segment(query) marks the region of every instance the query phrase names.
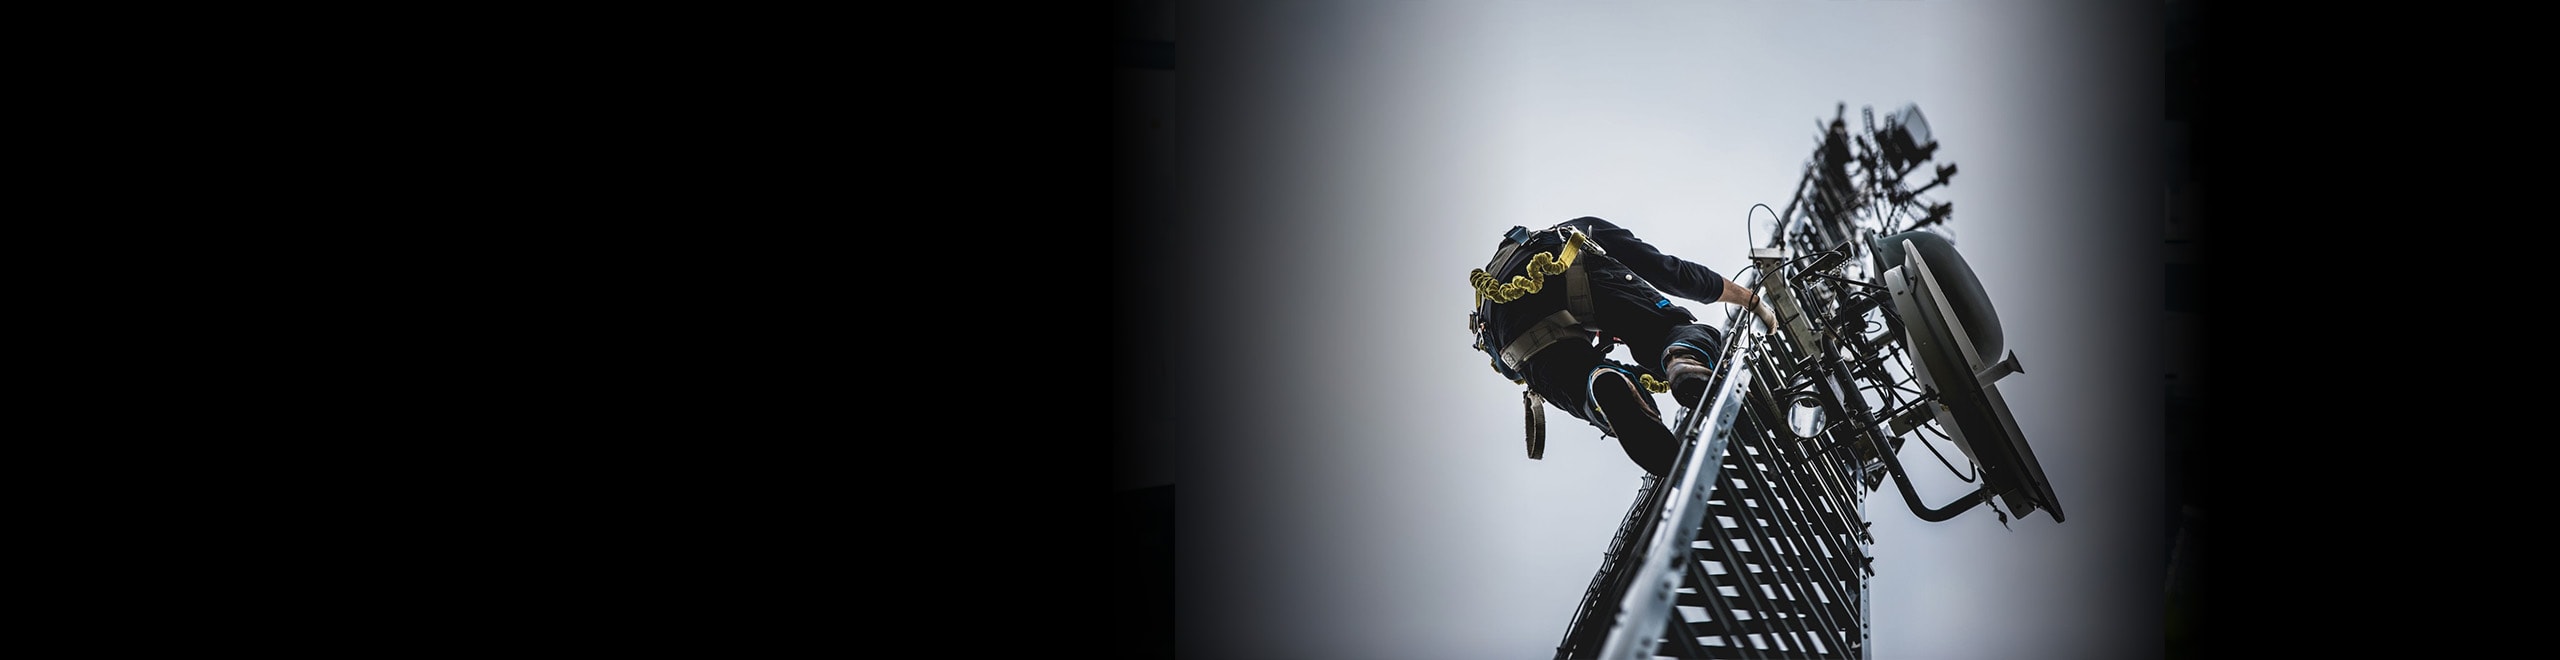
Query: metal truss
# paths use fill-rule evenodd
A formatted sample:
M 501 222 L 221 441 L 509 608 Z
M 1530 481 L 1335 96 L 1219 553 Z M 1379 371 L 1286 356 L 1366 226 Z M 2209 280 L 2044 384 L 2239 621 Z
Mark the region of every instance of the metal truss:
M 1923 520 L 1941 521 L 2005 494 L 2020 513 L 2042 504 L 2059 523 L 2060 512 L 1990 382 L 2017 371 L 2015 357 L 1969 353 L 1964 321 L 1942 301 L 1947 290 L 1919 256 L 1888 257 L 1878 242 L 1896 247 L 1918 230 L 1941 233 L 1953 206 L 1923 197 L 1956 174 L 1952 163 L 1928 167 L 1938 147 L 1916 107 L 1908 106 L 1879 124 L 1870 108 L 1851 132 L 1843 104 L 1831 122 L 1817 122 L 1816 147 L 1789 202 L 1753 240 L 1754 270 L 1736 275 L 1766 295 L 1780 326 L 1760 333 L 1738 315 L 1727 316 L 1723 359 L 1705 398 L 1682 410 L 1675 430 L 1683 452 L 1666 478 L 1646 478 L 1556 649 L 1556 658 L 1870 658 L 1867 587 L 1873 574 L 1865 495 L 1904 470 L 1897 455 L 1907 433 L 1924 433 L 1956 441 L 1969 460 L 1986 448 L 2005 451 L 1978 468 L 1984 488 L 1944 506 L 1926 506 L 1904 477 L 1894 479 L 1906 504 Z M 1997 333 L 1986 312 L 1972 329 Z M 1963 445 L 1968 427 L 1977 445 Z
M 1557 651 L 1556 658 L 1854 658 L 1866 655 L 1866 583 L 1872 572 L 1863 495 L 1853 461 L 1814 456 L 1816 445 L 1770 432 L 1778 423 L 1754 383 L 1752 360 L 1735 360 L 1716 388 L 1715 405 L 1683 416 L 1679 426 L 1689 447 L 1670 480 L 1646 477 Z

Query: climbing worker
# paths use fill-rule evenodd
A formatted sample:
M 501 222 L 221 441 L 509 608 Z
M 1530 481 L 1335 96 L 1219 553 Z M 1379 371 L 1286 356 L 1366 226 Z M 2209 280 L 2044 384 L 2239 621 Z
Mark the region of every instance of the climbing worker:
M 1695 301 L 1735 304 L 1750 310 L 1768 328 L 1777 325 L 1772 310 L 1752 291 L 1699 264 L 1661 252 L 1625 229 L 1597 217 L 1579 217 L 1536 232 L 1516 226 L 1504 235 L 1488 265 L 1469 274 L 1476 296 L 1469 323 L 1479 350 L 1488 354 L 1497 373 L 1527 388 L 1529 458 L 1543 457 L 1543 405 L 1550 403 L 1617 439 L 1631 460 L 1652 475 L 1667 476 L 1679 448 L 1651 394 L 1669 392 L 1681 405 L 1694 407 L 1702 397 L 1721 350 L 1721 333 L 1663 295 L 1667 293 Z M 1625 344 L 1638 364 L 1628 364 L 1606 357 L 1612 342 Z

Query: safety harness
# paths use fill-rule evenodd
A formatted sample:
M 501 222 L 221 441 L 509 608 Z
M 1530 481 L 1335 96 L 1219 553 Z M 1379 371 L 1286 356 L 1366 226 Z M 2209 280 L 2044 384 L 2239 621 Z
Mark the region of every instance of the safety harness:
M 1520 370 L 1530 357 L 1554 343 L 1570 338 L 1588 342 L 1598 331 L 1584 254 L 1606 257 L 1606 251 L 1575 227 L 1563 226 L 1533 232 L 1517 225 L 1507 232 L 1503 243 L 1485 268 L 1475 269 L 1468 275 L 1475 294 L 1468 325 L 1475 336 L 1474 349 L 1488 353 L 1495 371 L 1516 384 L 1527 384 Z M 1490 305 L 1506 303 L 1543 291 L 1548 276 L 1561 275 L 1565 283 L 1566 307 L 1541 319 L 1506 346 L 1490 346 Z M 1533 460 L 1542 458 L 1545 432 L 1543 398 L 1532 390 L 1524 392 L 1527 455 Z M 1492 272 L 1503 272 L 1521 250 L 1560 244 L 1559 250 L 1537 252 L 1528 257 L 1524 274 L 1512 277 L 1507 283 L 1496 279 Z M 1668 392 L 1670 386 L 1645 374 L 1637 374 L 1641 386 L 1654 393 Z

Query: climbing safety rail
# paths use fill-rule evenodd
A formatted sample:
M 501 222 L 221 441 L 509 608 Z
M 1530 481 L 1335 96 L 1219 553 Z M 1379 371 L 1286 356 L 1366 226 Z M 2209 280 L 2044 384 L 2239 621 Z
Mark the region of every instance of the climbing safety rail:
M 1685 448 L 1669 479 L 1646 478 L 1557 650 L 1557 658 L 1859 658 L 1865 643 L 1865 584 L 1871 573 L 1861 494 L 1851 461 L 1815 458 L 1804 443 L 1781 441 L 1761 418 L 1774 410 L 1753 385 L 1770 375 L 1754 356 L 1759 335 L 1728 332 L 1732 340 L 1718 363 L 1728 365 L 1709 386 L 1705 405 L 1684 411 L 1676 428 Z

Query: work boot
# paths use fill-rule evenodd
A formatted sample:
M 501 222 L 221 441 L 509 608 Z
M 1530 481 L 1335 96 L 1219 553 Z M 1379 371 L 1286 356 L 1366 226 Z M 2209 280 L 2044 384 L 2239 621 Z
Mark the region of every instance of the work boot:
M 1630 458 L 1649 473 L 1658 477 L 1666 476 L 1677 458 L 1678 446 L 1671 431 L 1663 422 L 1649 395 L 1624 373 L 1614 368 L 1602 367 L 1594 370 L 1589 382 L 1591 403 L 1600 419 L 1592 420 L 1617 439 Z
M 1674 346 L 1666 352 L 1664 371 L 1668 376 L 1672 394 L 1676 402 L 1685 407 L 1695 408 L 1699 405 L 1709 381 L 1713 378 L 1712 370 L 1703 357 L 1681 346 Z

